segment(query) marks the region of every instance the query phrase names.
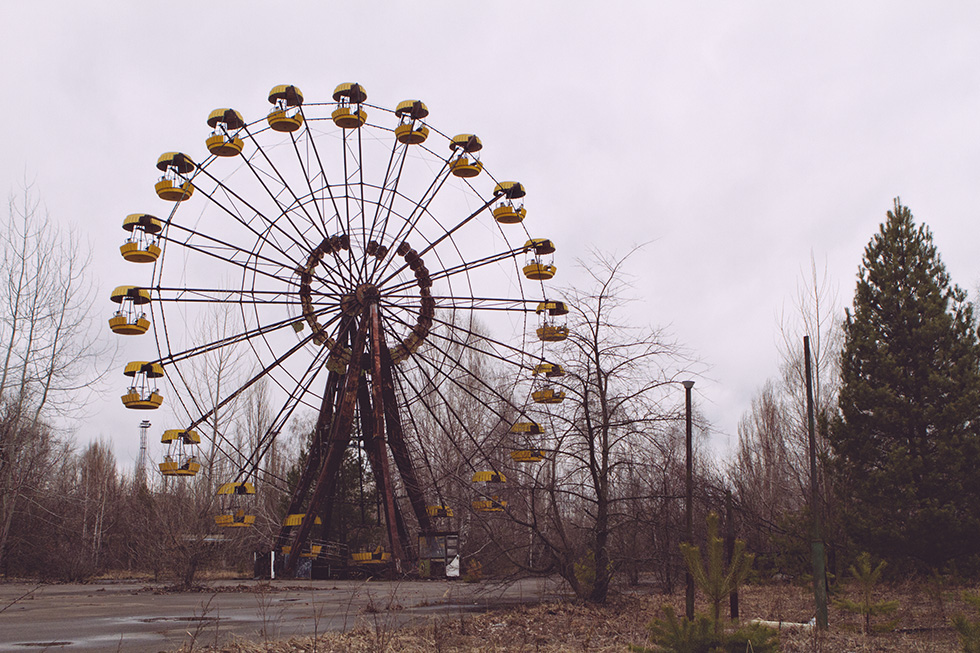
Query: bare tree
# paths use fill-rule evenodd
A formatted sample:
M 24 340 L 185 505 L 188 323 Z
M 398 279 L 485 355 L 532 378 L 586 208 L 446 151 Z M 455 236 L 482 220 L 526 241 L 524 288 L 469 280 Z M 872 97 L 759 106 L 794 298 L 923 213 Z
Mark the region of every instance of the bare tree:
M 811 342 L 814 398 L 817 420 L 818 481 L 822 485 L 822 463 L 828 451 L 826 428 L 835 410 L 839 378 L 837 365 L 841 342 L 841 322 L 836 293 L 826 273 L 821 274 L 811 255 L 809 270 L 802 272 L 791 310 L 779 317 L 780 347 L 780 382 L 768 381 L 753 400 L 751 408 L 739 423 L 739 446 L 728 472 L 749 530 L 745 535 L 750 547 L 763 554 L 772 549 L 773 537 L 793 537 L 791 531 L 798 530 L 801 538 L 805 530 L 798 523 L 795 529 L 790 517 L 805 509 L 810 485 L 806 399 L 806 381 L 804 373 L 803 336 L 809 336 Z M 768 559 L 764 554 L 759 560 L 764 565 Z
M 656 328 L 631 326 L 625 315 L 630 304 L 631 283 L 625 267 L 630 255 L 618 259 L 595 252 L 591 261 L 581 264 L 592 282 L 582 289 L 566 289 L 564 298 L 570 310 L 568 325 L 570 333 L 563 347 L 547 353 L 567 371 L 560 384 L 567 397 L 559 409 L 541 416 L 551 437 L 544 466 L 532 469 L 526 466 L 514 474 L 521 486 L 520 501 L 527 503 L 510 510 L 510 518 L 533 534 L 532 541 L 544 551 L 534 571 L 553 567 L 582 599 L 597 602 L 605 601 L 616 567 L 623 562 L 614 546 L 619 532 L 637 525 L 633 518 L 638 503 L 655 500 L 657 493 L 651 483 L 638 481 L 654 477 L 650 468 L 639 468 L 645 463 L 667 462 L 657 452 L 658 441 L 663 445 L 668 425 L 679 418 L 676 403 L 670 397 L 677 377 L 687 362 L 680 348 Z
M 8 217 L 0 227 L 0 563 L 2 567 L 13 517 L 27 494 L 37 488 L 38 481 L 52 462 L 51 453 L 57 449 L 53 427 L 54 422 L 80 409 L 82 394 L 105 372 L 96 368 L 97 359 L 107 360 L 105 347 L 95 333 L 94 290 L 86 274 L 89 252 L 71 228 L 52 221 L 44 211 L 34 187 L 27 183 L 16 197 L 10 196 Z

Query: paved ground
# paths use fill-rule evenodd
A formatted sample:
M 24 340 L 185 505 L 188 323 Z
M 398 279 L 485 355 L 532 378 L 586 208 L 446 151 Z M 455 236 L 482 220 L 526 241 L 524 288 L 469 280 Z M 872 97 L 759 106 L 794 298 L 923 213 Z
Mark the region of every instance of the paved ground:
M 160 585 L 129 582 L 110 582 L 79 585 L 35 585 L 20 583 L 0 584 L 0 651 L 168 651 L 193 640 L 199 645 L 225 641 L 233 636 L 262 640 L 281 638 L 318 631 L 350 629 L 358 625 L 387 628 L 438 615 L 448 616 L 525 602 L 535 602 L 554 597 L 559 584 L 545 579 L 529 579 L 504 585 L 493 583 L 468 584 L 457 581 L 407 581 L 403 582 L 361 581 L 222 581 L 201 592 L 169 593 Z

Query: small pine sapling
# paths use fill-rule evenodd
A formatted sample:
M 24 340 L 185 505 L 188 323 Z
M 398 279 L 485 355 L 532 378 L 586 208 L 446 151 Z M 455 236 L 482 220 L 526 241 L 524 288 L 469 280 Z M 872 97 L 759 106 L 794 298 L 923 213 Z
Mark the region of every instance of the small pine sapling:
M 879 581 L 886 564 L 885 560 L 873 567 L 872 559 L 870 553 L 864 552 L 858 557 L 857 564 L 850 566 L 849 571 L 860 588 L 860 596 L 858 602 L 843 598 L 836 600 L 835 605 L 843 610 L 864 616 L 864 632 L 869 635 L 875 630 L 890 630 L 894 628 L 897 620 L 878 625 L 873 630 L 871 621 L 872 617 L 890 614 L 896 611 L 899 606 L 899 601 L 886 601 L 874 602 L 873 597 L 875 587 Z
M 963 653 L 980 653 L 980 621 L 972 621 L 962 614 L 958 614 L 953 617 L 953 623 L 959 635 Z M 980 593 L 976 593 L 964 592 L 962 596 L 963 600 L 970 604 L 973 608 L 980 612 Z
M 682 554 L 695 582 L 708 598 L 712 606 L 712 615 L 717 633 L 721 631 L 721 606 L 724 600 L 737 590 L 749 575 L 754 559 L 754 555 L 745 553 L 744 541 L 736 540 L 730 563 L 726 566 L 724 562 L 724 550 L 723 541 L 719 534 L 719 516 L 712 511 L 707 518 L 708 531 L 707 552 L 707 568 L 703 562 L 699 548 L 686 543 L 681 544 Z
M 630 644 L 630 651 L 635 653 L 742 653 L 749 651 L 756 653 L 774 653 L 779 650 L 777 632 L 771 629 L 757 624 L 743 626 L 730 633 L 718 632 L 712 620 L 704 614 L 698 614 L 692 622 L 685 617 L 678 618 L 672 605 L 666 604 L 662 608 L 664 618 L 656 619 L 648 625 L 651 642 L 655 643 L 654 649 Z

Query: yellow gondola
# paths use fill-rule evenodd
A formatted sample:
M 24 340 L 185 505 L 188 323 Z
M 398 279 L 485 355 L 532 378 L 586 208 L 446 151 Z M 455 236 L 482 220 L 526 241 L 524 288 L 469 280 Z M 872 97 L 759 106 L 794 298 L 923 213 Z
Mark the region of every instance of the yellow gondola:
M 551 378 L 564 376 L 565 372 L 561 365 L 551 363 L 547 362 L 543 362 L 536 365 L 533 371 L 534 376 L 543 376 Z
M 164 173 L 155 186 L 156 193 L 162 199 L 167 201 L 180 202 L 191 197 L 194 190 L 192 183 L 183 177 L 194 170 L 195 165 L 188 155 L 178 152 L 167 152 L 159 157 L 156 167 Z
M 481 512 L 501 512 L 507 507 L 508 502 L 495 495 L 489 499 L 479 500 L 472 501 L 472 507 L 474 511 Z
M 282 525 L 288 527 L 300 526 L 305 518 L 305 513 L 288 514 Z M 313 522 L 317 525 L 321 525 L 322 521 L 320 517 L 316 517 Z
M 309 544 L 305 550 L 300 553 L 300 557 L 315 558 L 319 555 L 322 549 L 322 545 L 313 544 Z M 282 552 L 284 556 L 288 556 L 292 549 L 292 545 L 284 545 L 282 548 Z
M 472 505 L 473 509 L 478 512 L 501 512 L 508 503 L 496 494 L 491 495 L 492 492 L 501 485 L 506 483 L 506 477 L 503 473 L 494 471 L 476 471 L 472 478 L 472 482 L 482 487 L 484 498 L 473 500 Z
M 450 158 L 449 163 L 450 169 L 453 175 L 462 178 L 471 178 L 479 175 L 483 167 L 479 159 L 479 152 L 482 148 L 482 143 L 476 135 L 470 134 L 460 134 L 453 137 L 449 146 L 453 153 Z
M 109 320 L 110 329 L 115 333 L 123 335 L 142 335 L 149 329 L 150 323 L 141 309 L 138 311 L 136 307 L 145 305 L 150 302 L 150 295 L 148 290 L 132 286 L 119 286 L 113 290 L 110 296 L 111 301 L 120 305 L 118 309 Z
M 156 261 L 160 255 L 161 250 L 157 243 L 157 235 L 162 229 L 162 222 L 151 214 L 129 214 L 123 221 L 123 229 L 130 234 L 125 243 L 119 248 L 124 259 L 130 262 L 143 263 L 151 263 Z
M 495 187 L 493 192 L 500 200 L 491 211 L 497 222 L 503 224 L 515 224 L 523 221 L 527 213 L 522 202 L 518 207 L 513 200 L 522 199 L 526 194 L 524 187 L 518 182 L 500 182 Z
M 379 546 L 373 551 L 356 552 L 351 554 L 351 562 L 357 565 L 377 565 L 390 563 L 392 558 L 389 552 L 384 551 L 383 547 Z
M 160 472 L 165 476 L 193 476 L 197 474 L 201 466 L 193 450 L 200 444 L 200 435 L 195 431 L 191 430 L 169 429 L 164 432 L 160 442 L 169 446 L 163 462 L 159 463 Z
M 254 485 L 249 482 L 229 482 L 220 486 L 217 494 L 221 505 L 219 514 L 215 516 L 215 521 L 218 526 L 225 527 L 247 527 L 253 525 L 256 519 L 255 515 L 249 514 L 251 507 L 251 497 L 255 497 L 256 491 Z
M 509 430 L 512 433 L 519 433 L 531 435 L 539 435 L 544 433 L 543 427 L 538 423 L 531 421 L 524 422 L 516 422 L 512 424 Z
M 442 505 L 430 505 L 426 507 L 426 512 L 429 517 L 438 518 L 450 518 L 454 516 L 453 510 L 450 507 Z
M 535 403 L 547 404 L 560 403 L 566 397 L 563 391 L 554 389 L 550 383 L 550 379 L 557 378 L 565 375 L 565 371 L 560 365 L 548 362 L 543 362 L 536 365 L 533 370 L 533 374 L 535 378 L 535 388 L 531 395 Z
M 472 481 L 474 483 L 506 483 L 506 478 L 503 473 L 492 471 L 478 471 L 473 474 Z
M 538 304 L 536 312 L 542 319 L 541 325 L 537 330 L 537 335 L 540 340 L 547 342 L 561 341 L 567 338 L 569 334 L 569 329 L 564 324 L 558 323 L 562 321 L 554 318 L 566 316 L 569 311 L 568 307 L 562 302 L 558 301 L 545 301 Z
M 151 380 L 165 376 L 161 364 L 142 361 L 135 361 L 127 364 L 124 370 L 124 375 L 134 380 L 127 393 L 121 397 L 123 403 L 127 408 L 144 410 L 158 408 L 162 403 L 163 398 L 156 387 L 152 387 Z
M 527 255 L 527 259 L 523 271 L 525 277 L 531 280 L 547 280 L 553 278 L 557 270 L 553 263 L 553 254 L 556 250 L 553 242 L 548 239 L 531 239 L 526 242 L 523 248 Z
M 290 85 L 277 85 L 270 92 L 268 98 L 273 107 L 267 118 L 268 123 L 273 130 L 280 132 L 293 132 L 299 129 L 303 123 L 303 116 L 300 108 L 303 102 L 303 95 L 298 87 Z
M 243 147 L 243 140 L 237 136 L 237 131 L 244 127 L 245 121 L 239 112 L 229 108 L 219 108 L 211 112 L 208 117 L 207 123 L 213 130 L 211 134 L 206 140 L 207 149 L 214 155 L 222 157 L 229 157 L 241 154 Z
M 428 127 L 417 122 L 428 116 L 429 112 L 425 104 L 419 100 L 406 100 L 397 105 L 395 112 L 400 121 L 395 130 L 396 139 L 401 143 L 409 145 L 423 143 L 430 133 Z
M 566 396 L 564 391 L 559 390 L 549 387 L 532 391 L 532 399 L 534 403 L 543 404 L 554 404 L 561 403 Z
M 522 450 L 510 451 L 510 457 L 516 462 L 524 462 L 533 463 L 542 461 L 545 457 L 544 452 L 540 449 L 526 449 Z
M 333 94 L 334 101 L 338 102 L 338 107 L 332 112 L 331 117 L 336 125 L 344 129 L 356 129 L 366 123 L 367 113 L 358 106 L 367 99 L 367 94 L 365 89 L 357 83 L 344 83 L 337 86 Z

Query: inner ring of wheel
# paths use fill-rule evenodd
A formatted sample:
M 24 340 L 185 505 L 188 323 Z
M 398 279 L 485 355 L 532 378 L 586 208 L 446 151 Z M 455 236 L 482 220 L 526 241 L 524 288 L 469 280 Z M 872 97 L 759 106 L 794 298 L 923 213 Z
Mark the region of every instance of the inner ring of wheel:
M 350 361 L 351 350 L 330 336 L 318 320 L 313 302 L 311 285 L 317 266 L 322 265 L 324 256 L 350 249 L 350 237 L 344 233 L 326 238 L 311 252 L 304 266 L 298 268 L 300 287 L 299 291 L 303 316 L 313 333 L 312 340 L 330 350 L 326 366 L 329 369 L 343 374 Z M 395 363 L 402 363 L 418 349 L 431 331 L 435 309 L 435 301 L 431 295 L 432 280 L 430 274 L 421 257 L 407 242 L 403 240 L 396 249 L 396 254 L 402 258 L 413 272 L 419 289 L 420 304 L 415 324 L 406 338 L 390 349 L 391 360 Z M 342 295 L 340 302 L 341 312 L 350 317 L 356 317 L 369 303 L 379 303 L 383 293 L 379 287 L 371 283 L 359 284 L 353 293 Z M 373 240 L 368 243 L 365 256 L 372 256 L 380 261 L 390 252 L 387 247 Z

